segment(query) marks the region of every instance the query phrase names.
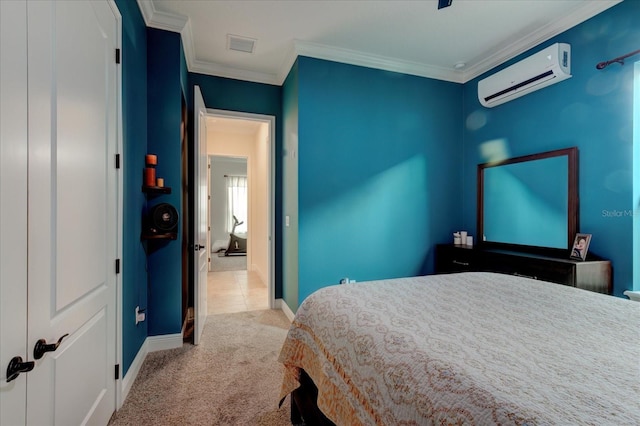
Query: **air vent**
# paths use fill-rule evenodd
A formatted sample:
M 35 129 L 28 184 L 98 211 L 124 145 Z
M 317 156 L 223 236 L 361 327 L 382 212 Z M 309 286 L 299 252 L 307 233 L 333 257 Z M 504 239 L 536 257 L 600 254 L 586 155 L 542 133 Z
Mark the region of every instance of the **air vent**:
M 237 51 L 248 53 L 253 53 L 255 45 L 256 39 L 227 34 L 227 49 Z

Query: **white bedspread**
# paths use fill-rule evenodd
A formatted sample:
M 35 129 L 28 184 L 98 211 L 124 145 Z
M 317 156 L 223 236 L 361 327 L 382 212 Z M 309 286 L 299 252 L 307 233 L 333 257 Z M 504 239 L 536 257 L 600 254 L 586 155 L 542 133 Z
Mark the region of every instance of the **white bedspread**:
M 304 368 L 319 389 L 318 406 L 338 425 L 367 424 L 404 425 L 421 424 L 640 425 L 640 303 L 550 283 L 492 273 L 465 273 L 379 281 L 323 288 L 307 298 L 299 308 L 280 356 L 286 367 L 282 390 L 283 397 L 296 388 L 299 371 Z

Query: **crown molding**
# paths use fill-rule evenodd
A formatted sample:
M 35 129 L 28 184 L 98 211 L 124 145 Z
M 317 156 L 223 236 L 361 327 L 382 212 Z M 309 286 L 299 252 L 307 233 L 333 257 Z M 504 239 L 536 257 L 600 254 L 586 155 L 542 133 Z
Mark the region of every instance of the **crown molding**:
M 189 72 L 204 74 L 214 76 L 259 83 L 281 86 L 283 82 L 279 80 L 278 75 L 258 72 L 248 70 L 229 67 L 214 63 L 196 60 L 192 60 L 190 64 L 188 61 Z
M 156 10 L 152 0 L 137 0 L 140 9 L 146 24 L 149 27 L 175 32 L 181 33 L 185 26 L 190 19 L 186 16 L 158 11 Z
M 191 21 L 187 20 L 186 24 L 184 26 L 182 31 L 180 32 L 186 61 L 188 70 L 190 70 L 193 68 L 196 55 L 195 50 Z
M 378 69 L 406 74 L 454 82 L 461 83 L 462 73 L 454 70 L 386 57 L 364 53 L 357 51 L 296 40 L 294 43 L 294 49 L 296 56 L 305 56 L 359 66 Z
M 463 84 L 473 79 L 515 57 L 523 53 L 593 17 L 603 12 L 613 6 L 624 0 L 604 0 L 589 2 L 573 13 L 551 23 L 543 26 L 528 36 L 504 47 L 497 50 L 482 59 L 464 71 Z
M 295 42 L 291 44 L 291 45 L 288 51 L 277 75 L 277 80 L 279 83 L 279 85 L 283 85 L 290 71 L 298 57 L 298 53 L 296 51 Z
M 153 4 L 150 0 L 137 0 L 137 3 L 142 15 L 143 19 L 145 22 L 146 26 L 149 26 L 155 11 L 155 8 Z
M 187 65 L 189 71 L 220 77 L 281 86 L 284 82 L 298 56 L 304 56 L 353 65 L 377 69 L 458 83 L 465 83 L 565 31 L 585 21 L 624 0 L 601 0 L 588 2 L 574 12 L 540 28 L 528 36 L 496 50 L 465 70 L 457 70 L 381 56 L 299 40 L 295 40 L 276 74 L 258 72 L 225 66 L 220 64 L 197 60 L 190 19 L 185 16 L 157 11 L 152 0 L 137 0 L 145 23 L 149 27 L 180 33 Z

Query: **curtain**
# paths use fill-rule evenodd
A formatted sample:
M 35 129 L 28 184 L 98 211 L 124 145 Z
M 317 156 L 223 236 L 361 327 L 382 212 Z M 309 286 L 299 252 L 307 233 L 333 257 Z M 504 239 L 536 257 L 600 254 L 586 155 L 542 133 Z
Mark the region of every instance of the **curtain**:
M 242 224 L 237 226 L 234 233 L 247 233 L 247 214 L 248 210 L 247 201 L 247 178 L 243 176 L 226 176 L 227 201 L 226 218 L 226 229 L 228 233 L 232 232 L 234 223 L 233 216 L 235 215 L 238 221 L 243 222 Z

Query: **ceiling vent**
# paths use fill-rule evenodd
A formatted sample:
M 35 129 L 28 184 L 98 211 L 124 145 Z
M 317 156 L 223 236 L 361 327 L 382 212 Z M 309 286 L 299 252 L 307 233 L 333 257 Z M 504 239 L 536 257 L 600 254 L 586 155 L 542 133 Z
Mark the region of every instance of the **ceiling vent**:
M 248 53 L 253 53 L 255 46 L 256 39 L 228 34 L 227 37 L 227 49 L 230 50 Z

